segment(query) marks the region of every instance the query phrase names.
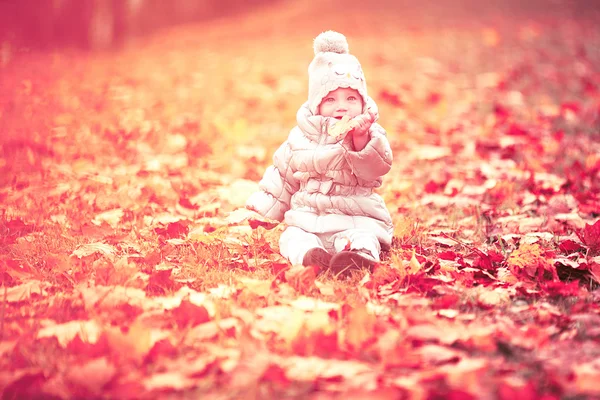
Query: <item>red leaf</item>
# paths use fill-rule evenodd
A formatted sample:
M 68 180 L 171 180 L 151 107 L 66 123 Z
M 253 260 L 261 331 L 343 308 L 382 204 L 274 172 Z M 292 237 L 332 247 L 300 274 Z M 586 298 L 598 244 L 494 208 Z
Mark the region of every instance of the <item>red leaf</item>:
M 404 104 L 400 98 L 399 94 L 386 90 L 388 89 L 383 89 L 379 94 L 379 96 L 383 101 L 388 103 L 396 107 L 402 107 L 405 105 Z
M 526 136 L 528 131 L 521 126 L 515 123 L 512 123 L 508 128 L 506 133 L 510 136 Z
M 288 270 L 284 273 L 285 279 L 294 289 L 301 293 L 305 294 L 311 292 L 315 287 L 315 281 L 317 273 L 318 273 L 319 267 L 315 266 L 310 266 L 306 267 L 302 266 L 295 266 Z
M 586 224 L 585 228 L 576 234 L 584 244 L 594 253 L 600 251 L 600 220 L 597 220 L 593 225 Z
M 209 314 L 205 307 L 196 305 L 192 303 L 187 300 L 183 300 L 180 305 L 176 308 L 172 310 L 172 313 L 178 326 L 181 328 L 190 326 L 192 327 L 202 323 L 208 322 L 210 318 Z
M 432 105 L 436 105 L 437 104 L 441 101 L 442 97 L 440 93 L 436 92 L 433 92 L 429 94 L 426 100 L 428 104 Z
M 553 281 L 543 282 L 542 281 L 541 285 L 548 294 L 552 296 L 575 296 L 579 295 L 580 289 L 580 283 L 577 279 L 569 283 L 566 283 L 558 281 L 552 282 Z
M 448 260 L 452 261 L 456 259 L 457 258 L 457 254 L 455 252 L 451 251 L 443 251 L 445 252 L 438 253 L 438 258 L 444 260 Z
M 563 252 L 568 254 L 582 250 L 583 248 L 581 245 L 571 240 L 565 240 L 559 244 L 559 249 Z
M 249 224 L 252 229 L 256 229 L 260 226 L 261 226 L 268 230 L 272 229 L 277 226 L 280 223 L 276 221 L 275 222 L 265 221 L 257 219 L 248 219 Z
M 432 180 L 429 180 L 425 185 L 424 189 L 426 193 L 434 193 L 444 189 L 444 188 L 446 184 L 444 183 L 439 183 Z
M 284 369 L 278 365 L 274 364 L 270 364 L 265 371 L 261 379 L 261 381 L 273 382 L 286 387 L 289 385 L 290 381 L 287 377 Z
M 497 267 L 493 264 L 503 262 L 505 257 L 501 254 L 491 249 L 488 254 L 482 252 L 478 252 L 479 256 L 474 263 L 474 267 L 478 267 L 484 270 L 495 271 Z
M 494 113 L 496 117 L 502 120 L 506 120 L 511 114 L 510 110 L 504 106 L 500 104 L 495 104 L 494 107 Z
M 581 106 L 579 103 L 575 102 L 566 102 L 562 104 L 561 105 L 561 114 L 563 114 L 568 111 L 575 113 L 577 113 L 581 110 Z
M 398 269 L 387 266 L 383 264 L 378 264 L 374 267 L 371 279 L 365 285 L 366 288 L 371 289 L 375 289 L 382 285 L 384 285 L 395 281 L 401 278 L 400 272 Z
M 0 245 L 6 245 L 15 243 L 16 239 L 26 235 L 34 230 L 34 226 L 25 224 L 21 219 L 14 219 L 16 220 L 11 220 L 5 223 L 4 226 L 0 226 Z
M 170 223 L 164 229 L 163 227 L 155 228 L 155 232 L 161 236 L 169 239 L 182 237 L 188 234 L 189 227 L 188 229 L 189 221 L 184 220 Z
M 435 309 L 447 309 L 452 307 L 456 305 L 460 298 L 457 294 L 448 294 L 434 299 L 433 302 L 432 307 Z
M 150 276 L 146 290 L 151 294 L 156 294 L 160 295 L 164 294 L 169 291 L 176 290 L 183 285 L 172 280 L 171 276 L 172 270 L 168 269 L 166 270 L 154 270 Z

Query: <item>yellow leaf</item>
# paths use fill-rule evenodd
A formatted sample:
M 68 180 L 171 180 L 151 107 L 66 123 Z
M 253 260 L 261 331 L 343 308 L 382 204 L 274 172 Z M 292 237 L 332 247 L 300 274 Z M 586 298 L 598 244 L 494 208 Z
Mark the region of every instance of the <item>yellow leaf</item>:
M 38 331 L 37 338 L 56 337 L 60 346 L 64 348 L 78 335 L 79 335 L 82 341 L 88 343 L 96 343 L 101 333 L 101 327 L 94 321 L 75 320 L 60 324 L 51 325 L 41 329 Z
M 237 279 L 247 290 L 256 295 L 262 297 L 267 297 L 271 292 L 271 288 L 272 282 L 269 280 L 261 280 L 249 278 L 242 278 Z
M 409 273 L 410 273 L 414 274 L 420 271 L 422 267 L 418 260 L 417 260 L 414 249 L 413 250 L 413 251 L 411 259 L 409 265 Z
M 356 127 L 357 123 L 353 120 L 346 114 L 342 119 L 335 123 L 332 128 L 327 131 L 330 136 L 337 137 L 345 134 Z
M 511 253 L 507 260 L 508 267 L 514 275 L 524 274 L 531 278 L 542 277 L 545 271 L 549 271 L 553 277 L 557 278 L 556 270 L 551 262 L 546 257 L 540 245 L 536 243 L 524 243 L 517 249 Z
M 355 350 L 361 349 L 364 343 L 371 339 L 375 338 L 375 331 L 376 316 L 371 314 L 364 306 L 351 310 L 348 316 L 349 324 L 346 331 L 345 340 L 348 345 Z
M 303 311 L 296 309 L 291 309 L 293 310 L 292 314 L 288 317 L 287 321 L 281 328 L 280 333 L 280 337 L 284 339 L 288 344 L 292 342 L 298 335 L 302 329 L 304 325 L 305 319 L 305 314 Z
M 212 244 L 218 241 L 219 239 L 213 235 L 212 235 L 208 233 L 204 232 L 204 228 L 198 228 L 188 233 L 188 239 L 191 241 L 206 244 Z
M 119 328 L 107 328 L 106 335 L 110 346 L 114 349 L 117 354 L 121 354 L 124 357 L 135 361 L 139 361 L 144 358 L 154 345 L 157 342 L 168 337 L 170 332 L 157 329 L 153 329 L 145 325 L 138 320 L 130 326 L 128 331 L 124 332 Z
M 45 288 L 49 287 L 50 285 L 44 282 L 37 280 L 31 280 L 26 283 L 6 289 L 6 288 L 2 288 L 0 293 L 0 297 L 4 298 L 4 291 L 6 290 L 6 298 L 7 302 L 18 302 L 28 300 L 32 294 L 37 294 L 41 296 L 47 295 Z
M 99 226 L 105 221 L 113 229 L 117 227 L 124 215 L 124 211 L 121 207 L 116 209 L 111 210 L 98 214 L 91 222 Z

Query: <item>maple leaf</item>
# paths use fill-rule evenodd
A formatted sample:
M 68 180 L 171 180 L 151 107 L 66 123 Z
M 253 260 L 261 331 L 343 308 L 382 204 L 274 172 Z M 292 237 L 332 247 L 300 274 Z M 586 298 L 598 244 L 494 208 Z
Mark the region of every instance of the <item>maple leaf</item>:
M 347 316 L 348 322 L 348 326 L 345 332 L 344 339 L 349 348 L 354 351 L 359 351 L 369 342 L 374 342 L 376 339 L 375 332 L 376 316 L 369 312 L 366 307 L 361 306 L 351 310 Z
M 115 247 L 104 243 L 98 242 L 93 243 L 85 244 L 78 247 L 72 252 L 72 256 L 75 256 L 81 259 L 82 258 L 90 256 L 94 254 L 101 254 L 105 256 L 113 261 L 116 253 Z
M 507 260 L 507 264 L 510 270 L 515 276 L 522 277 L 529 279 L 550 280 L 558 280 L 556 269 L 539 244 L 535 243 L 531 244 L 525 243 L 511 253 Z
M 228 318 L 202 323 L 189 330 L 186 335 L 186 339 L 185 343 L 191 346 L 200 341 L 213 339 L 219 335 L 223 335 L 227 337 L 236 337 L 236 334 L 240 331 L 241 327 L 240 321 L 236 318 L 232 317 Z
M 188 234 L 190 221 L 185 220 L 182 220 L 170 223 L 165 227 L 158 227 L 154 229 L 157 234 L 162 238 L 169 239 L 185 237 Z
M 292 287 L 300 293 L 305 294 L 310 293 L 315 287 L 315 281 L 316 277 L 319 267 L 308 266 L 308 267 L 298 265 L 291 268 L 284 273 L 285 279 Z
M 324 311 L 318 311 L 313 313 L 305 320 L 304 328 L 301 332 L 304 334 L 296 336 L 292 344 L 292 349 L 298 354 L 305 354 L 309 355 L 313 354 L 325 357 L 330 355 L 338 349 L 338 335 L 328 313 Z
M 193 304 L 187 300 L 184 299 L 178 307 L 174 308 L 171 312 L 174 317 L 176 322 L 179 327 L 195 326 L 206 322 L 210 320 L 210 316 L 208 312 L 204 306 L 200 306 Z
M 377 264 L 373 269 L 373 271 L 369 281 L 365 283 L 365 287 L 369 289 L 376 289 L 382 286 L 396 281 L 403 278 L 403 275 L 400 268 L 396 268 L 382 264 Z
M 146 357 L 156 342 L 164 339 L 170 336 L 170 332 L 150 328 L 137 319 L 126 331 L 119 328 L 110 327 L 105 330 L 104 334 L 109 344 L 115 355 L 134 362 L 139 363 Z
M 110 227 L 114 229 L 120 224 L 122 219 L 125 214 L 124 210 L 122 208 L 119 208 L 107 211 L 106 211 L 95 216 L 95 217 L 91 222 L 99 226 L 105 221 Z
M 255 211 L 244 208 L 240 208 L 228 213 L 230 214 L 225 218 L 229 225 L 237 225 L 245 221 L 247 221 L 252 229 L 257 229 L 260 225 L 266 229 L 272 229 L 281 223 L 279 221 L 267 218 L 261 215 Z
M 333 126 L 329 128 L 328 133 L 329 135 L 334 137 L 339 138 L 349 132 L 357 126 L 357 122 L 347 115 L 344 115 L 341 120 L 336 121 Z
M 150 276 L 146 289 L 148 293 L 153 294 L 160 294 L 162 295 L 168 292 L 176 290 L 182 286 L 182 284 L 177 282 L 172 279 L 172 269 L 162 269 L 160 270 L 154 270 Z
M 582 242 L 590 249 L 593 254 L 600 253 L 600 219 L 593 224 L 594 225 L 586 224 L 582 230 L 576 233 Z
M 579 244 L 571 240 L 563 240 L 559 245 L 559 249 L 565 253 L 569 254 L 570 253 L 577 252 L 583 249 L 583 247 Z

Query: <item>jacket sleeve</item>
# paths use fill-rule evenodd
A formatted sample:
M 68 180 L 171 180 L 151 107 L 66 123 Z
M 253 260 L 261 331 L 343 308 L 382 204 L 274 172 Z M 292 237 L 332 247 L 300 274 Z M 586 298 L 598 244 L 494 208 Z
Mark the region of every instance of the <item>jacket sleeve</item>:
M 290 163 L 292 152 L 289 144 L 286 140 L 278 149 L 273 156 L 273 165 L 269 166 L 265 172 L 263 177 L 259 183 L 259 190 L 251 195 L 246 203 L 246 208 L 253 210 L 267 218 L 282 221 L 286 211 L 290 209 L 290 201 L 292 196 L 299 188 L 299 182 L 293 176 L 293 172 Z
M 391 148 L 386 136 L 385 130 L 378 124 L 373 124 L 369 132 L 371 138 L 365 147 L 360 151 L 353 151 L 351 141 L 350 135 L 346 138 L 350 140 L 345 141 L 344 146 L 346 148 L 345 157 L 353 173 L 359 178 L 365 180 L 374 180 L 384 175 L 390 171 L 392 164 L 393 157 Z

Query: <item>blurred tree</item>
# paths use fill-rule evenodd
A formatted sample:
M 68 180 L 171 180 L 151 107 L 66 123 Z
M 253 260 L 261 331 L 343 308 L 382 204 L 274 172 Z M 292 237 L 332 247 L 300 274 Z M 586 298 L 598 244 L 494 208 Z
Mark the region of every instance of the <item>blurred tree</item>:
M 277 0 L 93 0 L 0 0 L 0 43 L 7 41 L 15 44 L 36 47 L 74 46 L 89 49 L 99 49 L 122 44 L 129 36 L 147 33 L 168 25 L 195 21 L 235 13 L 263 3 L 271 3 Z

